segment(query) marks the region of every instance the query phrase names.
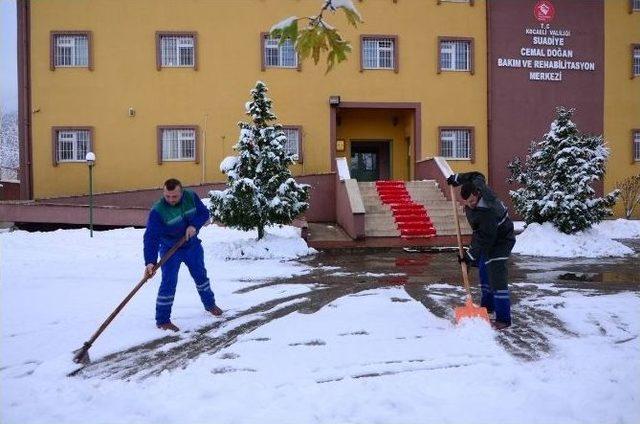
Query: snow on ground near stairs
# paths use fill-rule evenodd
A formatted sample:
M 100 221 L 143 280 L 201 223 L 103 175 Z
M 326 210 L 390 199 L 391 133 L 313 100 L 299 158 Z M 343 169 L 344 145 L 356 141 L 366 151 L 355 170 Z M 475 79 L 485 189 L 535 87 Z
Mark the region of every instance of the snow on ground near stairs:
M 567 235 L 559 231 L 550 223 L 538 224 L 532 223 L 520 234 L 516 238 L 516 244 L 512 253 L 526 255 L 552 257 L 587 257 L 591 258 L 604 257 L 612 257 L 630 255 L 634 253 L 632 249 L 613 239 L 632 238 L 640 238 L 640 220 L 632 220 L 619 219 L 604 221 L 590 229 L 571 235 Z
M 459 327 L 430 313 L 398 286 L 384 287 L 340 298 L 316 311 L 297 311 L 260 326 L 214 354 L 202 354 L 182 367 L 139 381 L 65 377 L 74 367 L 71 351 L 81 346 L 142 276 L 143 266 L 141 247 L 143 230 L 124 229 L 95 233 L 91 240 L 86 229 L 39 233 L 13 232 L 0 234 L 0 390 L 2 423 L 196 423 L 211 422 L 258 423 L 365 422 L 478 423 L 499 422 L 536 423 L 635 423 L 640 421 L 640 315 L 640 295 L 630 292 L 593 296 L 573 292 L 539 299 L 535 307 L 555 313 L 577 336 L 546 330 L 555 350 L 538 361 L 522 361 L 509 354 L 486 325 L 471 319 Z M 286 259 L 310 253 L 294 228 L 272 229 L 264 243 L 255 243 L 255 235 L 209 226 L 202 231 L 207 266 L 218 303 L 228 316 L 259 304 L 315 289 L 306 284 L 260 287 L 263 281 L 311 272 L 310 266 Z M 93 359 L 165 336 L 154 327 L 153 315 L 159 276 L 146 284 L 89 351 Z M 188 274 L 182 267 L 172 318 L 183 330 L 178 337 L 220 320 L 204 312 Z M 248 257 L 269 258 L 256 260 L 224 260 Z

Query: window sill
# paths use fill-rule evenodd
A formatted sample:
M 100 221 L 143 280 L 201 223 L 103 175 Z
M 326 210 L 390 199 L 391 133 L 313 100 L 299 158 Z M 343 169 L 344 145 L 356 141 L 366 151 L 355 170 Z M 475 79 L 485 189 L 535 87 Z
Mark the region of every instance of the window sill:
M 163 163 L 166 162 L 195 162 L 195 158 L 177 159 L 164 159 L 163 157 L 162 161 Z

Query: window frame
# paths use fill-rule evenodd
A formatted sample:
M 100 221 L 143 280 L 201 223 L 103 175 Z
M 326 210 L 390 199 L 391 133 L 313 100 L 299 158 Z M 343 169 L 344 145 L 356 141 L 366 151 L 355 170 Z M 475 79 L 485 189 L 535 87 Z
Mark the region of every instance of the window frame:
M 56 69 L 77 68 L 86 68 L 90 71 L 94 71 L 93 50 L 93 40 L 92 31 L 84 30 L 55 30 L 50 32 L 50 70 L 55 71 Z M 65 37 L 63 36 L 80 37 L 87 37 L 87 65 L 56 66 L 56 42 L 59 37 Z
M 637 77 L 640 77 L 640 67 L 638 73 L 636 73 L 635 64 L 636 51 L 638 52 L 638 56 L 640 59 L 640 43 L 632 43 L 631 46 L 631 79 L 633 79 Z
M 296 130 L 298 133 L 298 154 L 297 152 L 298 158 L 294 161 L 298 164 L 303 164 L 303 127 L 300 125 L 282 125 L 282 130 Z M 285 134 L 286 136 L 286 131 Z
M 395 74 L 399 72 L 399 56 L 398 35 L 382 34 L 360 34 L 360 72 L 369 71 L 388 71 L 392 70 Z M 372 40 L 370 39 L 376 40 L 387 39 L 391 39 L 393 43 L 393 55 L 392 53 L 393 66 L 389 68 L 383 68 L 379 67 L 373 68 L 369 68 L 364 66 L 364 41 L 367 40 Z M 379 56 L 378 61 L 379 63 Z
M 475 52 L 474 37 L 441 36 L 439 35 L 437 42 L 437 73 L 440 74 L 444 72 L 468 73 L 471 75 L 475 75 L 475 63 L 474 58 Z M 451 69 L 442 69 L 442 42 L 469 42 L 469 54 L 468 61 L 469 69 L 465 70 Z
M 166 162 L 175 163 L 187 162 L 192 162 L 196 164 L 200 164 L 200 153 L 199 140 L 200 142 L 199 127 L 196 125 L 157 125 L 157 163 L 161 165 Z M 163 134 L 165 130 L 194 130 L 194 158 L 168 159 L 163 159 Z
M 635 12 L 640 12 L 640 2 L 638 2 L 638 6 L 636 8 L 636 2 L 634 2 L 639 0 L 629 0 L 628 13 L 631 14 Z
M 445 0 L 436 0 L 436 3 L 438 6 L 442 4 L 443 3 L 452 3 L 456 4 L 457 3 L 462 3 L 460 4 L 466 3 L 470 5 L 470 6 L 474 6 L 474 0 L 461 0 L 457 1 Z
M 640 161 L 640 128 L 635 128 L 631 130 L 631 162 L 632 164 L 639 163 Z M 636 151 L 638 151 L 638 155 L 636 158 Z M 636 149 L 636 144 L 638 144 L 638 146 Z M 636 139 L 638 140 L 636 143 Z
M 59 160 L 58 148 L 59 144 L 58 134 L 61 132 L 68 132 L 89 131 L 89 137 L 87 149 L 87 152 L 95 152 L 94 129 L 92 126 L 55 126 L 51 128 L 52 140 L 52 162 L 54 167 L 56 167 L 60 164 L 75 163 L 85 163 L 86 159 L 85 158 L 69 160 Z
M 165 69 L 192 69 L 196 72 L 199 68 L 198 53 L 198 33 L 195 31 L 156 31 L 155 35 L 156 39 L 156 67 L 158 71 Z M 162 65 L 162 48 L 161 41 L 163 37 L 193 37 L 193 65 L 182 65 L 170 66 Z
M 470 163 L 475 163 L 475 127 L 471 126 L 439 126 L 437 135 L 438 139 L 438 151 L 439 155 L 444 157 L 448 160 L 459 161 L 470 161 Z M 442 132 L 445 131 L 469 131 L 469 157 L 465 158 L 460 157 L 447 157 L 443 155 L 443 145 Z
M 283 65 L 275 66 L 267 65 L 265 56 L 266 52 L 267 45 L 266 40 L 277 40 L 270 36 L 270 32 L 260 32 L 260 47 L 261 67 L 261 71 L 266 71 L 266 69 L 294 69 L 301 72 L 301 61 L 298 52 L 294 49 L 295 56 L 296 60 L 296 66 L 281 66 Z M 280 59 L 281 46 L 278 46 L 279 57 Z

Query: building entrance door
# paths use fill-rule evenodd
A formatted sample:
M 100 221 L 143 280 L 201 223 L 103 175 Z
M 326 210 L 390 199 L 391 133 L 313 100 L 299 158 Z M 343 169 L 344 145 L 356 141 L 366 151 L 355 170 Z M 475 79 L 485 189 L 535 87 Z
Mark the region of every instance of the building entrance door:
M 368 141 L 364 142 L 360 141 L 358 142 L 351 142 L 351 163 L 350 167 L 351 177 L 359 181 L 373 181 L 389 179 L 390 171 L 390 141 Z

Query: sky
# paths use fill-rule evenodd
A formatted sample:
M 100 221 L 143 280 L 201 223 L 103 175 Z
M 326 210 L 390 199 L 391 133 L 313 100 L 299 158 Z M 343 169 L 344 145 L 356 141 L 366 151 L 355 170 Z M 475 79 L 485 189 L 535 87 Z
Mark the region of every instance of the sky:
M 18 105 L 17 82 L 17 45 L 16 0 L 0 0 L 0 100 L 3 110 L 17 110 Z

